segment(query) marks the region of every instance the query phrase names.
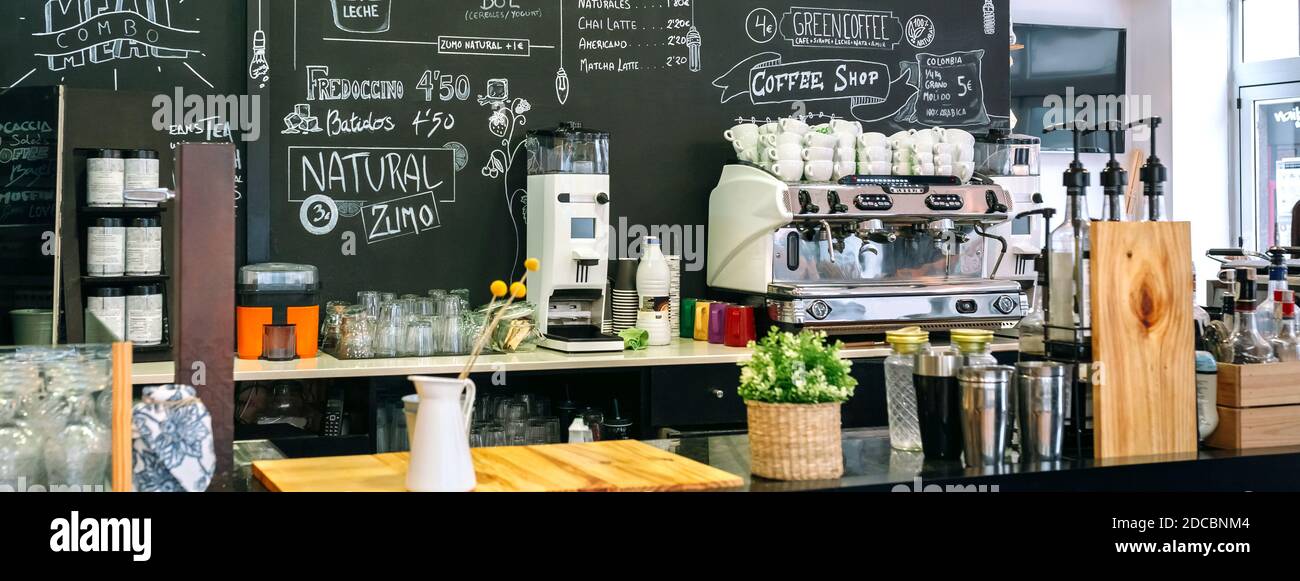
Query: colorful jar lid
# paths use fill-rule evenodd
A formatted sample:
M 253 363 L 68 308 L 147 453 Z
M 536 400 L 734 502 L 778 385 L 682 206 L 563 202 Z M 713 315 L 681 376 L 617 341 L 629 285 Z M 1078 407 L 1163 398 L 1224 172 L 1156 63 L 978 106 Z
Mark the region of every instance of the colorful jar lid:
M 993 333 L 991 330 L 979 329 L 953 329 L 950 332 L 951 342 L 962 352 L 981 350 L 991 342 L 993 338 Z

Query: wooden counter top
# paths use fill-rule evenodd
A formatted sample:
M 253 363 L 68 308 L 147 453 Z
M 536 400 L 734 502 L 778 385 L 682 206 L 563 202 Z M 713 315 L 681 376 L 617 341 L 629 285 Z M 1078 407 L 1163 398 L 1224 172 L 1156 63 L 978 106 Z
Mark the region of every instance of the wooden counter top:
M 750 350 L 675 338 L 673 344 L 636 351 L 583 354 L 568 354 L 542 349 L 531 352 L 499 355 L 485 355 L 479 358 L 474 367 L 473 372 L 567 370 L 683 365 L 732 364 L 750 359 Z M 269 381 L 417 375 L 447 375 L 459 373 L 469 358 L 462 356 L 358 360 L 342 360 L 323 354 L 316 358 L 283 362 L 272 362 L 257 360 L 235 360 L 235 381 Z M 133 384 L 154 384 L 173 383 L 173 362 L 135 363 L 133 370 Z M 848 359 L 885 358 L 891 351 L 886 345 L 859 348 L 846 348 L 840 352 Z M 1018 341 L 998 338 L 991 349 L 995 352 L 1014 351 L 1018 349 Z
M 471 449 L 478 482 L 475 492 L 551 492 L 684 491 L 737 488 L 745 483 L 741 477 L 637 441 L 625 440 L 577 444 L 481 448 Z M 280 492 L 406 492 L 405 480 L 409 457 L 407 452 L 376 455 L 261 461 L 253 462 L 253 474 L 268 490 Z

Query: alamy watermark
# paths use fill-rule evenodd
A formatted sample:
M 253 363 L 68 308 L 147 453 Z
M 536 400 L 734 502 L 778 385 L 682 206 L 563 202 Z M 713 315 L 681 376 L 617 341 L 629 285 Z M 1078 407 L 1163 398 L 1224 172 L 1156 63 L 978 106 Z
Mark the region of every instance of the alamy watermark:
M 916 476 L 911 483 L 900 483 L 891 488 L 891 492 L 978 492 L 982 493 L 991 492 L 999 492 L 999 485 L 950 484 L 946 485 L 932 484 L 925 484 L 920 476 Z
M 1046 110 L 1042 120 L 1042 126 L 1047 127 L 1068 123 L 1078 123 L 1091 127 L 1111 121 L 1126 119 L 1133 120 L 1143 119 L 1154 115 L 1151 95 L 1137 95 L 1133 94 L 1109 95 L 1078 94 L 1073 86 L 1067 87 L 1064 95 L 1049 95 L 1043 98 L 1043 106 Z M 1130 129 L 1129 134 L 1133 141 L 1140 142 L 1150 140 L 1150 128 L 1144 124 Z
M 259 95 L 210 95 L 186 94 L 182 87 L 176 87 L 172 94 L 157 94 L 151 103 L 155 110 L 152 120 L 153 128 L 159 131 L 174 131 L 178 127 L 202 127 L 223 126 L 238 131 L 242 140 L 248 142 L 257 141 L 261 134 L 261 100 Z
M 706 243 L 705 226 L 676 224 L 666 225 L 654 225 L 630 224 L 626 217 L 619 217 L 617 225 L 613 224 L 609 225 L 609 260 L 616 260 L 622 258 L 639 258 L 642 253 L 642 242 L 645 237 L 652 236 L 660 240 L 663 253 L 667 256 L 678 256 L 681 260 L 681 269 L 685 272 L 697 272 L 704 269 L 704 254 Z

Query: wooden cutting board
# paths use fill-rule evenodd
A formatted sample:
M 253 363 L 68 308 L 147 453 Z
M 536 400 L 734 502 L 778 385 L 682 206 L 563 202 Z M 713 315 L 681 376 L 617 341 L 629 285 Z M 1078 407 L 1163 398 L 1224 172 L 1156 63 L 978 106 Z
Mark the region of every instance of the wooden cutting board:
M 1194 365 L 1190 224 L 1169 222 L 1094 222 L 1092 226 L 1091 266 L 1091 292 L 1093 359 L 1093 413 L 1095 457 L 1108 458 L 1197 451 L 1196 399 Z
M 477 475 L 477 492 L 581 492 L 632 491 L 689 491 L 734 488 L 744 484 L 740 477 L 637 441 L 626 440 L 594 443 L 535 446 L 476 448 L 471 451 Z M 404 492 L 409 453 L 394 453 L 377 455 L 262 461 L 253 462 L 253 473 L 269 490 L 284 492 Z

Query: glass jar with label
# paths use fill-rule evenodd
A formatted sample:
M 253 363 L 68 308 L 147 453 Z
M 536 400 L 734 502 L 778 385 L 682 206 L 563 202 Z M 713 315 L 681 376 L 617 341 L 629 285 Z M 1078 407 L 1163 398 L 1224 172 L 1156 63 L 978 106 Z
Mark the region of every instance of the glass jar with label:
M 130 288 L 127 298 L 127 340 L 141 346 L 154 346 L 162 343 L 163 310 L 164 301 L 162 293 L 158 285 L 141 285 Z
M 87 343 L 108 343 L 126 340 L 126 322 L 127 316 L 126 297 L 122 288 L 102 287 L 90 290 L 86 297 L 85 320 L 85 334 Z
M 128 276 L 145 276 L 162 274 L 162 229 L 159 219 L 155 217 L 138 217 L 133 219 L 126 229 L 125 271 Z
M 122 276 L 125 271 L 126 239 L 126 229 L 122 218 L 102 217 L 93 220 L 87 230 L 87 267 L 86 271 L 89 276 Z
M 125 191 L 157 189 L 160 187 L 159 155 L 156 151 L 144 149 L 138 149 L 125 152 L 124 169 L 124 187 Z M 125 206 L 147 207 L 156 206 L 154 203 L 125 200 Z
M 99 149 L 91 152 L 87 157 L 86 176 L 86 204 L 93 207 L 120 207 L 124 205 L 125 176 L 125 165 L 122 151 L 114 149 Z

